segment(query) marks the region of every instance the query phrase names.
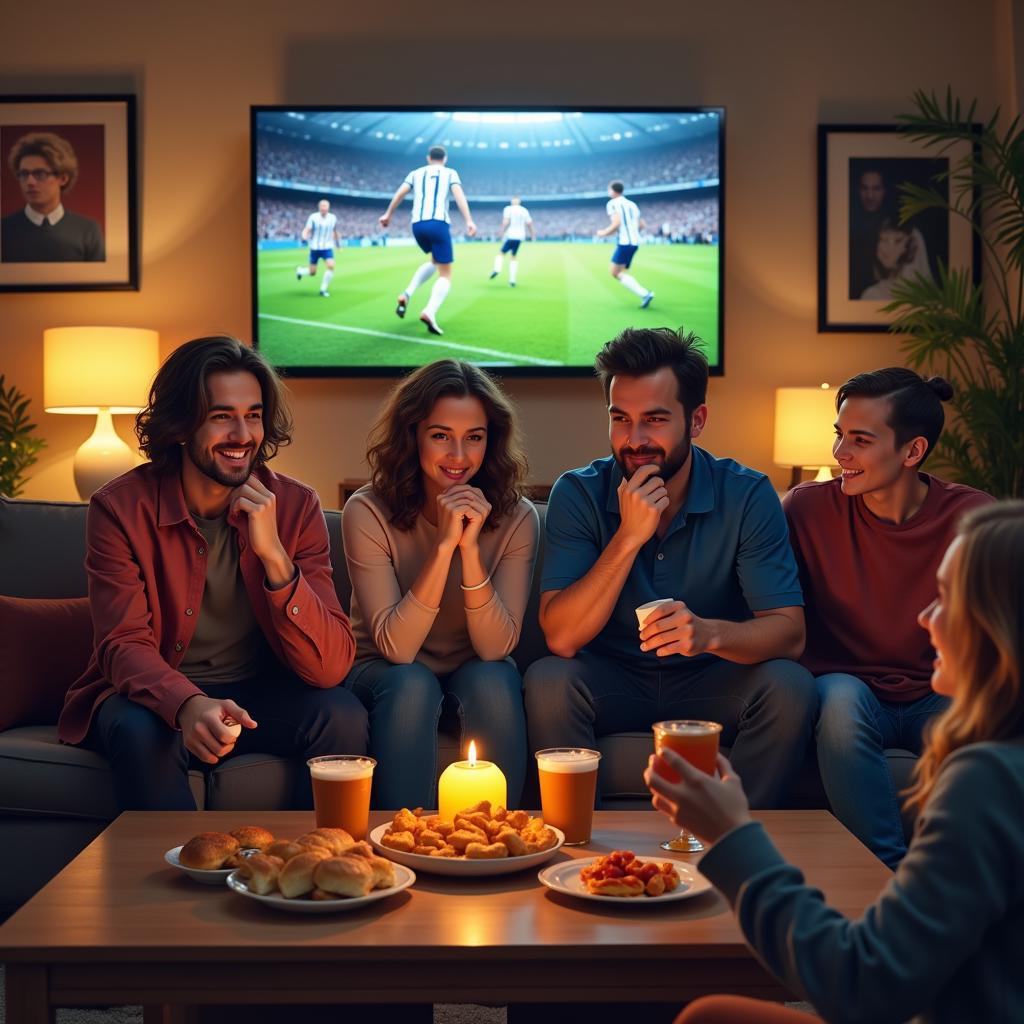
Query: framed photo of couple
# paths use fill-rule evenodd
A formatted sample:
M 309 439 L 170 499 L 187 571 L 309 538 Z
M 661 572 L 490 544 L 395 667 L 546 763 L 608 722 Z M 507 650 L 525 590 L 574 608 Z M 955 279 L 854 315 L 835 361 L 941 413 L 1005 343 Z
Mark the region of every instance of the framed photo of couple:
M 899 221 L 900 185 L 907 183 L 949 191 L 949 182 L 936 177 L 951 170 L 966 153 L 970 142 L 959 142 L 941 151 L 926 148 L 906 137 L 897 125 L 821 125 L 818 129 L 818 199 L 819 203 L 818 328 L 820 332 L 883 332 L 895 316 L 881 311 L 891 300 L 893 283 L 903 277 L 937 276 L 940 261 L 948 267 L 969 267 L 976 277 L 980 269 L 975 236 L 967 219 L 941 210 L 925 210 L 901 225 Z
M 137 290 L 138 282 L 135 97 L 130 95 L 0 97 L 0 291 Z

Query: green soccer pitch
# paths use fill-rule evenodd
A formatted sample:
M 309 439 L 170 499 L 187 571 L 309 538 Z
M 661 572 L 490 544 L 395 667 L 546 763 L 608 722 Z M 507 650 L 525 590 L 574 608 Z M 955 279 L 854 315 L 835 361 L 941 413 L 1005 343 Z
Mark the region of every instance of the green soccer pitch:
M 509 287 L 507 254 L 501 275 L 489 281 L 498 243 L 456 243 L 451 290 L 437 317 L 445 335 L 431 335 L 419 319 L 435 277 L 415 292 L 404 320 L 395 315 L 396 298 L 425 256 L 416 247 L 337 248 L 336 271 L 327 299 L 319 295 L 323 264 L 316 279 L 296 280 L 295 268 L 306 260 L 306 251 L 298 248 L 258 252 L 259 348 L 274 365 L 289 367 L 409 367 L 444 357 L 462 358 L 484 366 L 537 367 L 590 366 L 600 345 L 628 326 L 683 326 L 705 340 L 712 366 L 718 361 L 718 246 L 648 245 L 640 248 L 630 272 L 656 295 L 649 309 L 639 309 L 640 300 L 608 274 L 611 245 L 526 242 L 520 249 L 517 287 Z

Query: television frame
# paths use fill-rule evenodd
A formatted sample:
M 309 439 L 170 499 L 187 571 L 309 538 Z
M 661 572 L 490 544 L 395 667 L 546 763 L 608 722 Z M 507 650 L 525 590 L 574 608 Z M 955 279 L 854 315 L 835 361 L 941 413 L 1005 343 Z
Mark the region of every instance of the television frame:
M 370 112 L 393 113 L 449 111 L 491 113 L 537 113 L 554 112 L 669 115 L 715 113 L 719 120 L 718 143 L 719 170 L 718 199 L 718 359 L 709 368 L 710 377 L 720 377 L 725 375 L 725 210 L 726 109 L 724 105 L 642 105 L 512 104 L 474 104 L 452 103 L 418 104 L 277 104 L 250 105 L 250 226 L 252 341 L 255 349 L 260 350 L 259 337 L 258 249 L 257 120 L 261 113 L 292 111 L 304 113 L 344 112 Z M 431 360 L 407 366 L 321 366 L 274 364 L 282 375 L 292 378 L 399 378 Z M 496 366 L 488 364 L 485 369 L 496 376 L 521 379 L 586 378 L 593 376 L 593 365 L 540 367 L 528 366 Z

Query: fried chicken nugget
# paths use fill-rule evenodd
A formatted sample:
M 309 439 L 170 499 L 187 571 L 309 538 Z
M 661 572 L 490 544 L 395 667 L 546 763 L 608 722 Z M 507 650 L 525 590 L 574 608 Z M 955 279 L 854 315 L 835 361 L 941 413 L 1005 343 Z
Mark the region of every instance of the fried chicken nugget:
M 554 847 L 558 842 L 557 837 L 553 830 L 547 827 L 544 827 L 534 832 L 524 832 L 523 837 L 531 852 L 540 852 Z
M 382 846 L 402 852 L 412 852 L 416 845 L 416 841 L 412 833 L 407 831 L 385 833 L 380 840 Z
M 487 818 L 491 818 L 491 804 L 489 800 L 481 800 L 475 805 L 459 810 L 456 814 L 456 819 L 459 817 L 465 817 L 477 813 L 483 813 Z
M 546 827 L 542 817 L 531 817 L 522 828 L 523 832 L 535 832 Z
M 437 847 L 421 845 L 416 845 L 410 852 L 417 855 L 424 856 L 432 856 Z
M 430 855 L 439 857 L 452 858 L 459 856 L 458 851 L 452 846 L 447 844 L 439 848 L 433 848 Z
M 438 848 L 445 845 L 445 838 L 439 833 L 425 828 L 416 836 L 419 846 L 436 847 Z
M 530 817 L 527 811 L 524 810 L 508 811 L 505 821 L 512 827 L 518 830 L 524 828 L 528 823 Z
M 466 846 L 465 853 L 467 859 L 497 859 L 509 856 L 509 851 L 505 845 L 499 842 L 486 845 L 478 842 L 471 842 Z
M 503 821 L 507 818 L 508 811 L 503 805 L 497 805 L 492 809 L 491 816 L 495 821 Z
M 488 815 L 481 812 L 474 812 L 470 814 L 461 814 L 456 817 L 455 822 L 457 828 L 466 828 L 471 826 L 477 828 L 483 835 L 487 836 L 488 826 L 491 820 Z
M 458 829 L 450 834 L 447 838 L 448 844 L 452 846 L 462 854 L 470 843 L 478 843 L 482 845 L 487 845 L 487 838 L 485 834 L 475 829 Z
M 462 817 L 458 817 L 455 822 L 456 830 L 469 831 L 477 835 L 481 842 L 487 842 L 487 834 L 485 830 L 478 825 L 471 821 Z
M 456 829 L 452 820 L 446 820 L 435 814 L 428 816 L 423 819 L 425 829 L 439 834 L 443 836 L 446 836 Z
M 510 856 L 521 856 L 529 852 L 527 844 L 515 830 L 507 828 L 498 834 L 496 841 L 505 846 Z
M 408 808 L 403 808 L 395 814 L 392 824 L 392 831 L 396 833 L 407 832 L 414 834 L 423 827 L 422 820 L 414 815 Z

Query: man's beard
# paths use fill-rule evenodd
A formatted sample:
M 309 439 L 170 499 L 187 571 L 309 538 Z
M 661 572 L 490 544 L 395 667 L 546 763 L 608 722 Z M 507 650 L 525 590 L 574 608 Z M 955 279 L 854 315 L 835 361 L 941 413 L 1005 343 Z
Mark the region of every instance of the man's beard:
M 199 447 L 194 439 L 189 441 L 186 449 L 187 455 L 198 470 L 219 485 L 231 488 L 236 487 L 245 482 L 254 467 L 254 463 L 256 451 L 252 450 L 250 457 L 239 464 L 238 470 L 230 474 L 222 470 L 218 464 L 214 455 Z M 243 447 L 241 446 L 220 446 L 224 447 Z
M 691 436 L 688 429 L 686 435 L 682 440 L 669 454 L 663 448 L 648 445 L 637 448 L 624 447 L 613 454 L 625 478 L 630 479 L 637 469 L 630 470 L 626 461 L 626 456 L 652 456 L 658 459 L 658 470 L 656 474 L 666 482 L 682 469 L 689 458 L 692 448 Z

